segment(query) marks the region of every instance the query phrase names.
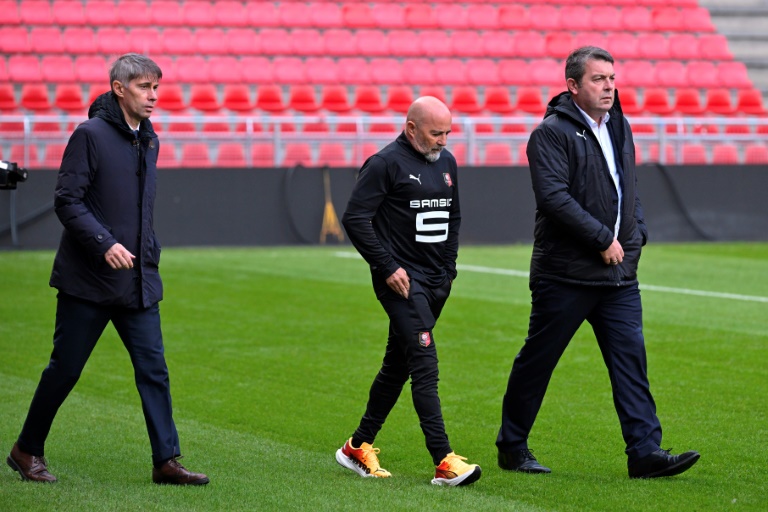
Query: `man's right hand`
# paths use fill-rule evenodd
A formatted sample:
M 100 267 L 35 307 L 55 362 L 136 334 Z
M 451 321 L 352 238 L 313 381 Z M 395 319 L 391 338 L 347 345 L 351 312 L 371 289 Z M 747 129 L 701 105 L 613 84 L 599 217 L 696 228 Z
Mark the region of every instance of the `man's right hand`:
M 410 280 L 406 272 L 403 268 L 399 268 L 398 270 L 386 279 L 386 284 L 394 291 L 403 297 L 407 299 L 409 294 L 410 286 Z
M 133 261 L 136 257 L 119 243 L 115 243 L 105 254 L 105 259 L 111 268 L 117 270 L 133 268 Z

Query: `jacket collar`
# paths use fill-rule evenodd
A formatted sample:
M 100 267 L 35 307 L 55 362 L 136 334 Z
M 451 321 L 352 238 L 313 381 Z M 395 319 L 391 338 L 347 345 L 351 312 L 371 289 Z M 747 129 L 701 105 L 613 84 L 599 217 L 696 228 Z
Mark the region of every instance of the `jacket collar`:
M 118 102 L 117 98 L 111 90 L 96 98 L 89 108 L 88 115 L 89 119 L 94 117 L 102 119 L 109 123 L 113 126 L 127 138 L 134 139 L 134 133 L 125 120 L 125 116 Z M 139 128 L 139 139 L 156 137 L 150 119 L 146 119 L 141 121 Z
M 430 163 L 423 154 L 416 150 L 412 144 L 403 131 L 395 141 L 402 147 L 410 154 L 419 160 L 426 163 Z

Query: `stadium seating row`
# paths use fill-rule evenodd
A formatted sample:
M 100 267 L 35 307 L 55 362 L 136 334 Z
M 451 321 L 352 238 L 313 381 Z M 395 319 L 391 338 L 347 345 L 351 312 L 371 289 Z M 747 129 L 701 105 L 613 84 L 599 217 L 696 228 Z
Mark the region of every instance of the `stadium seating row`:
M 114 55 L 136 50 L 153 54 L 184 55 L 289 55 L 366 56 L 489 57 L 565 57 L 576 45 L 589 44 L 606 48 L 622 60 L 639 58 L 650 59 L 702 59 L 729 60 L 733 58 L 725 38 L 720 34 L 673 33 L 668 35 L 658 32 L 626 32 L 606 33 L 602 30 L 574 32 L 565 31 L 451 30 L 422 30 L 336 29 L 320 30 L 312 28 L 266 28 L 259 30 L 244 28 L 202 28 L 195 30 L 184 27 L 171 27 L 160 30 L 153 27 L 127 29 L 123 27 L 78 27 L 36 26 L 5 27 L 0 33 L 0 52 L 7 55 L 21 53 L 50 54 L 93 54 Z
M 240 58 L 225 56 L 205 58 L 199 55 L 172 57 L 159 55 L 153 57 L 163 71 L 163 83 L 319 84 L 442 85 L 530 85 L 563 87 L 562 63 L 552 58 L 526 60 L 522 59 L 399 58 L 327 57 L 273 57 L 245 56 Z M 671 61 L 627 60 L 616 62 L 617 83 L 626 87 L 654 87 L 751 88 L 753 84 L 742 61 Z M 11 55 L 6 61 L 0 55 L 0 82 L 26 83 L 31 82 L 70 83 L 74 82 L 89 83 L 104 81 L 108 67 L 107 60 L 96 56 L 45 55 L 41 59 L 33 55 Z
M 576 5 L 566 2 L 541 3 L 526 2 L 531 5 L 498 2 L 463 5 L 459 3 L 434 4 L 427 2 L 402 3 L 398 2 L 282 2 L 192 1 L 188 2 L 156 0 L 148 2 L 142 0 L 98 1 L 81 2 L 68 0 L 48 1 L 19 1 L 7 0 L 0 2 L 0 25 L 45 25 L 160 26 L 243 27 L 396 28 L 411 29 L 440 28 L 570 30 L 625 30 L 650 31 L 715 32 L 708 11 L 692 2 L 666 2 L 648 6 L 641 2 L 613 1 L 587 6 L 585 1 Z M 612 4 L 624 4 L 619 8 Z
M 308 143 L 288 143 L 277 153 L 272 143 L 259 143 L 248 145 L 235 142 L 223 142 L 216 144 L 192 142 L 182 144 L 162 143 L 158 164 L 159 168 L 265 167 L 302 165 L 340 167 L 359 166 L 367 155 L 374 153 L 383 144 L 369 143 L 351 145 L 337 142 L 321 143 L 315 146 Z M 690 143 L 680 145 L 679 151 L 671 144 L 665 145 L 666 163 L 674 163 L 698 165 L 711 164 L 733 165 L 738 164 L 768 164 L 768 145 L 751 143 L 741 147 L 733 143 L 712 144 L 711 148 L 699 143 Z M 526 143 L 490 142 L 477 148 L 473 161 L 480 165 L 528 165 L 525 153 Z M 59 168 L 65 144 L 48 144 L 42 156 L 36 146 L 11 145 L 8 157 L 12 161 L 23 163 L 28 167 Z M 654 143 L 645 148 L 636 146 L 637 163 L 659 162 L 659 145 Z M 462 165 L 467 163 L 467 147 L 465 143 L 450 144 L 450 149 Z
M 539 87 L 521 86 L 513 89 L 505 86 L 492 86 L 481 88 L 470 86 L 456 86 L 451 88 L 423 86 L 418 89 L 410 86 L 390 86 L 362 85 L 351 89 L 341 85 L 326 85 L 319 88 L 311 85 L 294 85 L 286 88 L 276 85 L 263 85 L 256 88 L 255 98 L 251 87 L 241 84 L 224 85 L 222 92 L 214 84 L 195 84 L 186 89 L 178 84 L 163 84 L 159 89 L 158 110 L 178 113 L 197 112 L 214 114 L 232 112 L 246 114 L 256 110 L 271 113 L 312 113 L 320 111 L 341 114 L 356 112 L 371 114 L 386 112 L 404 113 L 417 95 L 433 95 L 445 101 L 453 111 L 463 114 L 500 114 L 525 113 L 542 114 L 548 99 Z M 626 115 L 650 114 L 657 115 L 766 115 L 760 90 L 754 89 L 739 89 L 735 101 L 730 90 L 723 88 L 700 89 L 692 88 L 678 88 L 672 95 L 668 89 L 653 87 L 639 91 L 633 88 L 620 88 L 620 99 Z M 55 109 L 75 114 L 84 113 L 95 97 L 108 89 L 107 84 L 90 86 L 89 96 L 85 96 L 83 87 L 78 84 L 58 84 L 52 97 L 47 84 L 25 84 L 21 87 L 20 100 L 16 99 L 16 89 L 10 84 L 0 84 L 0 111 L 13 112 L 47 112 Z

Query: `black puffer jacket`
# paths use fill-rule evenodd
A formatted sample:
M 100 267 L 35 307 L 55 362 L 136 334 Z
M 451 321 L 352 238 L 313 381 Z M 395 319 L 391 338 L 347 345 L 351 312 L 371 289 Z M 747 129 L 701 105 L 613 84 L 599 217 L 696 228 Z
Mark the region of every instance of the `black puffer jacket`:
M 98 97 L 89 109 L 89 119 L 78 126 L 70 138 L 63 156 L 54 197 L 55 211 L 64 228 L 51 275 L 50 285 L 69 295 L 100 304 L 135 308 L 148 307 L 162 299 L 162 283 L 158 271 L 160 248 L 153 230 L 153 210 L 156 191 L 156 165 L 159 147 L 158 139 L 149 120 L 141 121 L 138 141 L 126 122 L 115 96 L 110 91 Z M 103 256 L 114 243 L 120 243 L 136 257 L 133 270 L 112 270 Z
M 618 194 L 599 143 L 572 100 L 569 92 L 563 92 L 550 101 L 543 122 L 532 132 L 527 149 L 527 153 L 537 208 L 530 278 L 532 282 L 542 278 L 587 285 L 629 285 L 637 282 L 637 269 L 642 247 L 646 243 L 647 233 L 641 204 L 637 196 L 634 144 L 630 127 L 622 113 L 617 92 L 608 123 L 616 157 L 621 161 L 622 213 L 618 239 L 625 253 L 623 262 L 617 266 L 605 265 L 599 252 L 609 248 L 614 238 L 614 227 L 618 213 Z

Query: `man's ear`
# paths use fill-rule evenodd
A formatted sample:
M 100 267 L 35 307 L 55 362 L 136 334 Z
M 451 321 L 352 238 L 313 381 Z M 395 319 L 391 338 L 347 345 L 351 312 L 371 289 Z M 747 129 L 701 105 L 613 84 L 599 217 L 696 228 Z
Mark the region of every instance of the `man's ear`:
M 578 93 L 578 86 L 576 80 L 572 78 L 568 78 L 566 82 L 568 90 L 572 93 L 570 94 L 577 95 Z
M 415 123 L 411 120 L 407 121 L 406 120 L 405 129 L 406 133 L 411 134 L 415 133 Z
M 116 80 L 115 79 L 112 83 L 112 89 L 113 93 L 119 97 L 124 97 L 124 86 L 120 81 Z

